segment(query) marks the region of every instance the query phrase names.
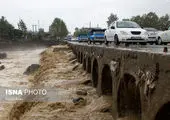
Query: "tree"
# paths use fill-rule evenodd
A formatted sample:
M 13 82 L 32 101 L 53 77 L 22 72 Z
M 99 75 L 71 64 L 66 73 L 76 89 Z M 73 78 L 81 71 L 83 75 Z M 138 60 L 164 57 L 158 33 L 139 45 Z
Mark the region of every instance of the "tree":
M 38 32 L 38 36 L 39 40 L 43 39 L 45 35 L 45 33 L 43 28 L 40 28 Z
M 144 14 L 142 17 L 142 23 L 143 21 L 142 26 L 145 27 L 150 27 L 157 28 L 158 30 L 159 17 L 155 14 L 157 13 L 151 12 L 147 14 Z
M 65 37 L 66 35 L 67 37 L 68 32 L 65 22 L 59 18 L 55 18 L 53 22 L 50 26 L 49 28 L 49 32 L 51 35 L 53 37 L 57 39 L 60 39 Z
M 139 24 L 140 26 L 145 27 L 151 27 L 156 28 L 160 30 L 167 30 L 170 25 L 170 16 L 167 14 L 164 16 L 159 17 L 156 13 L 152 12 L 151 12 L 147 14 L 143 14 L 142 16 L 138 15 L 137 16 L 133 16 L 130 20 L 135 22 Z
M 135 22 L 139 24 L 141 26 L 143 26 L 143 18 L 139 15 L 135 16 L 133 16 L 130 20 Z
M 26 25 L 22 19 L 21 18 L 18 24 L 18 29 L 22 31 L 23 33 L 23 37 L 26 37 L 27 32 L 27 28 Z
M 158 25 L 160 30 L 167 30 L 170 26 L 170 17 L 167 13 L 165 16 L 160 17 L 159 22 L 159 24 Z
M 79 34 L 88 34 L 88 29 L 87 28 L 83 28 L 79 29 L 80 28 L 75 28 L 74 36 L 77 37 L 78 37 Z
M 14 29 L 14 38 L 17 39 L 21 39 L 23 35 L 23 32 L 22 31 L 18 29 Z
M 107 24 L 108 26 L 109 27 L 111 23 L 112 23 L 118 20 L 118 18 L 116 14 L 111 13 L 109 17 L 108 18 Z
M 6 20 L 4 16 L 2 16 L 0 20 L 0 38 L 7 39 L 12 39 L 14 36 L 14 27 Z

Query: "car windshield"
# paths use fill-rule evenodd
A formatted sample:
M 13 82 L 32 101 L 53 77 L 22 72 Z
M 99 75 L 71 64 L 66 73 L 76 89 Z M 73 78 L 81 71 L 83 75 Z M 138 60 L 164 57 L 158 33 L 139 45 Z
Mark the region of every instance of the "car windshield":
M 87 37 L 87 35 L 83 34 L 81 35 L 78 36 L 80 37 Z
M 117 22 L 117 28 L 140 28 L 140 27 L 137 23 L 128 21 L 123 21 L 121 22 Z
M 153 32 L 159 31 L 157 29 L 153 28 L 144 28 L 145 30 L 150 31 L 155 31 Z
M 104 32 L 102 31 L 97 31 L 93 32 L 93 34 L 104 34 Z

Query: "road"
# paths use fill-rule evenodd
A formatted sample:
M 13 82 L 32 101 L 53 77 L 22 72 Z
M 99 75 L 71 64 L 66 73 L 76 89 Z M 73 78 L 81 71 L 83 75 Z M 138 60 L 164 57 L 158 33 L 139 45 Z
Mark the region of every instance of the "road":
M 168 45 L 130 45 L 127 47 L 126 48 L 124 44 L 119 45 L 121 46 L 116 46 L 112 44 L 110 44 L 107 46 L 104 44 L 100 45 L 99 43 L 94 44 L 90 44 L 90 45 L 87 43 L 83 42 L 81 43 L 77 42 L 73 41 L 75 42 L 71 42 L 69 43 L 84 45 L 93 46 L 102 47 L 113 48 L 127 50 L 137 51 L 146 52 L 154 53 L 163 54 L 170 54 L 170 52 L 168 52 L 167 53 L 163 52 L 165 46 L 166 47 L 167 47 L 169 51 L 170 51 L 170 46 Z

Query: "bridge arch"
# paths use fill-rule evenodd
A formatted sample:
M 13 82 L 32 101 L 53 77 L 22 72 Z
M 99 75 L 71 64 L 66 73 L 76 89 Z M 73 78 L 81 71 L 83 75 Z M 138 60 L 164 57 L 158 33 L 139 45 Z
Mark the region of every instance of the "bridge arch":
M 86 70 L 86 58 L 84 54 L 83 61 L 83 69 Z
M 80 56 L 80 62 L 82 65 L 83 61 L 83 53 L 81 51 Z
M 92 74 L 92 78 L 93 86 L 96 87 L 97 87 L 98 83 L 98 77 L 99 69 L 97 59 L 94 59 L 93 63 Z
M 105 65 L 102 71 L 102 85 L 101 83 L 102 94 L 107 95 L 112 95 L 112 77 L 110 67 L 109 65 Z
M 89 56 L 87 59 L 87 72 L 90 73 L 91 73 L 91 58 Z
M 157 114 L 155 118 L 155 120 L 170 120 L 170 102 L 169 102 L 165 104 L 160 108 L 160 109 Z
M 129 119 L 134 119 L 141 120 L 141 104 L 140 91 L 139 86 L 136 85 L 136 80 L 134 76 L 130 74 L 124 74 L 123 78 L 120 81 L 118 90 L 117 99 L 117 103 L 118 117 L 127 117 Z
M 79 63 L 81 60 L 81 52 L 78 52 L 77 57 Z

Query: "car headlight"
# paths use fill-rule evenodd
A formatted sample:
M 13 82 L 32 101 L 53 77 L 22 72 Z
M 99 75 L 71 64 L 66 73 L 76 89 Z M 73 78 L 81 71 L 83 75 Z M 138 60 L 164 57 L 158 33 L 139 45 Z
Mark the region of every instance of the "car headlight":
M 149 36 L 148 32 L 144 32 L 144 35 Z
M 128 33 L 124 31 L 121 31 L 119 32 L 123 35 L 128 35 Z

